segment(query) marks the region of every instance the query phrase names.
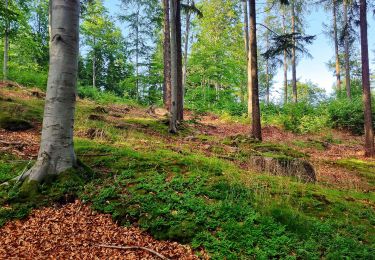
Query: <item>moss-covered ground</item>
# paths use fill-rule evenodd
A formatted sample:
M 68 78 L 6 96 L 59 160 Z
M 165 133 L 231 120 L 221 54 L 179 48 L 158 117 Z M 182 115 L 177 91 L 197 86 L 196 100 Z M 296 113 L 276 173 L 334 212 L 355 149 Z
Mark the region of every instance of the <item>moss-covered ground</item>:
M 57 179 L 46 182 L 37 187 L 38 192 L 26 197 L 18 184 L 11 183 L 0 187 L 0 226 L 11 219 L 26 217 L 31 208 L 68 202 L 78 197 L 98 211 L 108 213 L 121 225 L 137 225 L 159 239 L 167 239 L 190 244 L 194 248 L 203 248 L 214 259 L 268 259 L 272 258 L 293 259 L 374 259 L 375 251 L 375 197 L 372 189 L 350 189 L 318 182 L 314 184 L 305 184 L 288 177 L 278 177 L 252 171 L 242 165 L 251 154 L 260 153 L 275 157 L 309 158 L 306 153 L 298 150 L 299 146 L 309 145 L 318 150 L 324 149 L 315 142 L 311 145 L 302 140 L 292 148 L 281 143 L 253 143 L 245 138 L 214 137 L 205 131 L 197 131 L 201 126 L 194 123 L 184 125 L 184 129 L 177 135 L 169 135 L 164 121 L 148 115 L 142 107 L 133 107 L 130 112 L 111 115 L 112 105 L 100 104 L 107 109 L 101 114 L 105 120 L 89 120 L 90 114 L 100 114 L 95 110 L 97 103 L 79 100 L 76 116 L 76 130 L 75 146 L 76 152 L 83 164 L 80 168 L 67 172 Z M 0 101 L 1 111 L 11 111 L 12 115 L 29 113 L 33 116 L 30 121 L 41 120 L 43 102 L 33 99 L 26 101 L 13 97 L 12 102 Z M 29 164 L 29 160 L 5 151 L 0 153 L 0 183 L 8 181 L 19 174 Z M 337 161 L 336 166 L 349 171 L 373 188 L 375 169 L 374 163 L 356 158 Z M 10 108 L 22 104 L 22 110 Z M 88 134 L 93 129 L 100 134 L 92 135 Z

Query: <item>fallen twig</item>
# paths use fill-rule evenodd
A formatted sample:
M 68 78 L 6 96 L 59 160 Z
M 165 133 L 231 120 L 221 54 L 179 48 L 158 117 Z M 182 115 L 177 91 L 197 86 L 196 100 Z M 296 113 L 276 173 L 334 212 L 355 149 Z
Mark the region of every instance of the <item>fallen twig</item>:
M 145 247 L 139 246 L 121 246 L 113 245 L 99 244 L 96 246 L 101 247 L 108 248 L 121 249 L 125 250 L 132 249 L 139 249 L 143 250 L 148 251 L 148 252 L 153 254 L 164 260 L 168 260 L 170 259 L 153 250 Z

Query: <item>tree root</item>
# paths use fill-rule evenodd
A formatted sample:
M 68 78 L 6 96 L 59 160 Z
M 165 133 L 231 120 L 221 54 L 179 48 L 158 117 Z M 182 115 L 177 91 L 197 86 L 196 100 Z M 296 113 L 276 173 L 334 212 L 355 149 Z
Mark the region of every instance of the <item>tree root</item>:
M 161 259 L 165 260 L 169 260 L 170 259 L 157 252 L 151 249 L 145 247 L 139 246 L 119 246 L 113 245 L 99 244 L 96 246 L 106 248 L 123 249 L 123 250 L 140 249 L 148 252 L 153 254 L 157 256 Z

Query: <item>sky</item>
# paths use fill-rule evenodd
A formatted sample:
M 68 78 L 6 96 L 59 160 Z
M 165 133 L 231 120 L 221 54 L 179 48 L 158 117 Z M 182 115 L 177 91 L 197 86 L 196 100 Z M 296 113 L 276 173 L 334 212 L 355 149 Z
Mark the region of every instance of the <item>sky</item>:
M 328 94 L 331 93 L 336 80 L 333 72 L 328 69 L 327 65 L 328 61 L 334 57 L 334 48 L 333 44 L 323 32 L 323 23 L 329 23 L 331 18 L 331 12 L 327 13 L 321 8 L 317 9 L 312 7 L 311 13 L 305 18 L 307 24 L 306 33 L 308 35 L 316 35 L 316 39 L 312 45 L 306 46 L 312 56 L 312 59 L 305 58 L 299 62 L 297 69 L 297 76 L 299 80 L 303 82 L 307 81 L 311 81 L 320 87 L 326 90 Z M 370 65 L 371 69 L 375 70 L 375 56 L 374 52 L 375 48 L 375 17 L 369 13 L 368 18 L 369 27 L 368 28 L 369 39 Z M 105 5 L 112 16 L 116 16 L 121 10 L 119 7 L 121 0 L 105 0 Z M 274 85 L 276 93 L 274 94 L 280 93 L 282 88 L 283 76 L 282 67 L 276 76 Z M 122 29 L 126 36 L 126 29 L 124 25 L 117 21 L 118 26 Z M 288 77 L 292 77 L 290 71 Z

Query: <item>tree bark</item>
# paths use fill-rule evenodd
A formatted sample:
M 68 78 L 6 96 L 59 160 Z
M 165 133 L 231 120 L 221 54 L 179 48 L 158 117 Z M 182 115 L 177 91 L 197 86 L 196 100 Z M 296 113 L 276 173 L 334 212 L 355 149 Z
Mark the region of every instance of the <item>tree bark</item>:
M 171 48 L 170 46 L 171 42 L 170 35 L 170 31 L 169 4 L 169 0 L 163 0 L 164 6 L 163 5 L 164 11 L 164 44 L 163 48 L 164 68 L 164 73 L 163 96 L 164 106 L 169 112 L 171 108 Z
M 261 127 L 260 114 L 259 97 L 258 82 L 258 75 L 257 52 L 257 48 L 256 25 L 256 7 L 255 0 L 250 0 L 249 4 L 250 16 L 250 35 L 249 42 L 250 50 L 251 76 L 252 98 L 252 129 L 251 136 L 256 139 L 261 141 L 262 139 Z
M 51 32 L 50 63 L 42 132 L 40 149 L 36 163 L 24 176 L 29 181 L 33 181 L 42 182 L 47 175 L 56 175 L 69 169 L 76 166 L 76 158 L 73 146 L 73 134 L 74 116 L 76 96 L 76 88 L 78 68 L 79 38 L 79 24 L 80 0 L 51 0 L 52 11 Z
M 266 59 L 266 104 L 269 104 L 270 102 L 270 82 L 269 77 L 270 79 L 269 70 L 269 61 L 270 60 Z M 266 39 L 266 49 L 270 48 L 269 47 L 269 35 L 267 32 Z
M 337 0 L 333 0 L 333 5 L 332 9 L 333 15 L 333 19 L 334 39 L 335 51 L 336 69 L 336 82 L 337 90 L 340 97 L 341 94 L 341 83 L 340 66 L 339 47 L 338 39 L 337 20 Z
M 96 40 L 94 36 L 93 41 L 94 45 L 93 52 L 93 59 L 92 63 L 93 61 L 92 72 L 93 73 L 92 80 L 93 88 L 96 88 L 96 55 L 95 53 L 96 49 L 95 51 Z
M 292 6 L 292 27 L 293 39 L 292 58 L 292 83 L 293 99 L 294 103 L 297 103 L 298 102 L 297 91 L 297 85 L 296 66 L 296 43 L 295 36 L 296 30 L 295 11 L 295 4 L 293 1 Z
M 351 78 L 350 73 L 351 75 L 350 68 L 350 62 L 349 43 L 349 34 L 348 25 L 349 27 L 348 18 L 348 5 L 347 0 L 343 0 L 343 5 L 344 11 L 343 9 L 344 14 L 345 32 L 344 38 L 345 66 L 345 77 L 346 77 L 345 81 L 346 89 L 346 93 L 348 98 L 351 99 Z
M 171 107 L 170 112 L 171 114 L 169 126 L 169 130 L 172 134 L 177 132 L 177 124 L 178 110 L 177 106 L 178 92 L 178 54 L 177 33 L 176 18 L 177 0 L 169 0 L 170 6 L 170 22 L 171 54 Z
M 368 48 L 367 21 L 367 5 L 366 0 L 360 0 L 360 23 L 361 45 L 362 69 L 362 81 L 363 91 L 364 113 L 364 117 L 365 139 L 365 155 L 369 157 L 374 156 L 375 149 L 374 148 L 374 136 L 373 132 L 372 111 L 371 100 L 370 77 L 369 63 Z
M 5 29 L 4 34 L 4 48 L 3 67 L 3 79 L 5 82 L 8 78 L 8 67 L 9 53 L 8 55 L 9 49 L 9 21 L 6 21 Z M 8 9 L 8 0 L 5 0 L 5 9 Z
M 136 91 L 137 99 L 140 99 L 139 83 L 139 18 L 140 6 L 138 3 L 138 6 L 136 18 L 136 24 L 137 22 L 136 29 Z
M 284 73 L 284 104 L 287 104 L 288 102 L 288 69 L 287 56 L 287 52 L 285 49 L 283 53 L 284 55 L 283 65 Z M 285 9 L 283 8 L 282 16 L 283 28 L 284 34 L 286 34 L 285 14 Z
M 186 22 L 185 33 L 184 52 L 184 56 L 183 75 L 183 89 L 185 89 L 186 88 L 187 72 L 188 51 L 189 43 L 190 25 L 190 21 L 191 15 L 190 11 L 186 11 Z M 187 5 L 191 4 L 190 3 L 190 0 L 187 0 Z
M 242 2 L 244 14 L 244 35 L 245 47 L 247 63 L 247 87 L 248 97 L 247 101 L 248 105 L 248 117 L 252 119 L 252 95 L 251 74 L 251 68 L 250 55 L 249 34 L 250 34 L 249 27 L 248 3 L 248 1 L 247 0 L 243 0 Z M 250 0 L 249 0 L 249 4 L 250 2 Z
M 177 1 L 176 8 L 176 30 L 177 52 L 177 104 L 177 120 L 180 124 L 183 120 L 183 115 L 184 105 L 183 107 L 184 99 L 183 79 L 182 60 L 182 35 L 181 26 L 182 28 L 181 21 L 181 0 L 175 0 Z

